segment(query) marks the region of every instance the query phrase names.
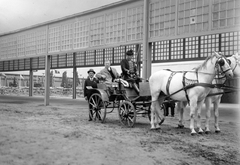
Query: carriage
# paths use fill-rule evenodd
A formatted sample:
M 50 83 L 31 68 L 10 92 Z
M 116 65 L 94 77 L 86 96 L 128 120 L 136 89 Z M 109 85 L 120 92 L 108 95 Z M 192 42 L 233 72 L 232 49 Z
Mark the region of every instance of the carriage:
M 105 122 L 106 115 L 113 112 L 116 108 L 118 111 L 119 119 L 122 124 L 129 127 L 133 127 L 136 121 L 136 116 L 146 116 L 150 119 L 150 115 L 151 97 L 149 87 L 149 82 L 139 82 L 139 91 L 140 89 L 139 95 L 132 87 L 126 87 L 121 83 L 120 79 L 116 79 L 120 81 L 111 83 L 113 84 L 109 88 L 106 84 L 102 83 L 97 84 L 97 88 L 90 89 L 91 95 L 88 102 L 89 104 L 89 112 L 93 121 L 101 122 Z
M 229 77 L 233 77 L 233 72 L 239 73 L 239 63 L 237 57 L 233 56 L 233 60 L 235 64 L 231 63 L 231 68 L 228 64 L 227 59 L 215 52 L 214 54 L 210 56 L 195 70 L 184 72 L 173 72 L 170 70 L 164 70 L 157 72 L 150 77 L 149 82 L 144 82 L 139 84 L 140 93 L 138 95 L 133 88 L 124 87 L 121 81 L 112 84 L 112 88 L 109 89 L 105 84 L 98 84 L 98 89 L 91 89 L 91 95 L 89 99 L 89 110 L 93 121 L 105 122 L 106 114 L 113 112 L 116 107 L 118 110 L 119 118 L 121 123 L 127 126 L 131 127 L 135 124 L 137 115 L 147 115 L 151 122 L 151 129 L 160 128 L 159 123 L 161 124 L 164 120 L 164 116 L 159 115 L 158 110 L 163 109 L 166 113 L 166 108 L 163 103 L 170 101 L 165 98 L 169 98 L 176 101 L 187 101 L 191 103 L 190 108 L 192 109 L 190 115 L 191 118 L 190 123 L 191 134 L 195 134 L 194 125 L 194 115 L 196 110 L 200 110 L 204 100 L 207 96 L 210 88 L 220 88 L 231 92 L 238 90 L 232 87 L 213 85 L 212 81 L 216 75 L 223 74 Z M 196 120 L 199 128 L 199 132 L 203 132 L 201 128 L 200 120 Z M 180 114 L 179 124 L 182 125 L 182 114 Z M 188 73 L 188 77 L 194 77 L 192 80 L 184 76 Z M 171 86 L 170 82 L 173 81 L 178 82 Z M 162 95 L 161 91 L 169 95 Z M 224 93 L 215 93 L 216 96 Z M 201 84 L 198 80 L 198 78 L 201 78 Z M 201 102 L 196 101 L 200 98 Z M 160 86 L 162 90 L 158 90 Z M 199 115 L 197 119 L 201 119 Z M 160 83 L 166 84 L 164 86 Z M 193 80 L 197 78 L 197 80 L 198 81 Z M 184 81 L 180 81 L 182 78 Z

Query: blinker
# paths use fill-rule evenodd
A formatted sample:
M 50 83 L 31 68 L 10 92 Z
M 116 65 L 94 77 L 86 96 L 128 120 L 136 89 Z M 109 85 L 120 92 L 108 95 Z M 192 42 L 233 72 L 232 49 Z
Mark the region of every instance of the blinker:
M 220 66 L 223 66 L 225 63 L 225 61 L 221 58 L 218 62 Z
M 231 60 L 227 59 L 228 64 L 231 65 Z

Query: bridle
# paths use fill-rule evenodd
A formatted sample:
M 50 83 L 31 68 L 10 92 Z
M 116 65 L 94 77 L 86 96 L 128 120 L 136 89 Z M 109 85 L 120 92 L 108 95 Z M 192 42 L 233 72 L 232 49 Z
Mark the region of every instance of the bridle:
M 219 76 L 219 70 L 217 66 L 219 66 L 221 69 L 221 74 L 224 74 L 230 70 L 231 70 L 233 69 L 229 66 L 230 67 L 225 70 L 223 68 L 224 64 L 225 66 L 225 61 L 226 61 L 228 60 L 224 57 L 219 57 L 221 58 L 218 58 L 216 62 L 215 67 L 217 69 L 217 73 Z

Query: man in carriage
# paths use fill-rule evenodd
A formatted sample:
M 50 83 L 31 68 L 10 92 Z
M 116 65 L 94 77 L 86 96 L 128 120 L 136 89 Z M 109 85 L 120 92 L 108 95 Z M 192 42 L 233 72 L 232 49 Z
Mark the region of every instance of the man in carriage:
M 137 73 L 137 68 L 136 63 L 132 60 L 133 58 L 133 54 L 134 56 L 133 50 L 130 50 L 126 52 L 126 59 L 123 59 L 120 64 L 121 64 L 122 75 L 121 75 L 123 79 L 129 82 L 130 82 L 132 88 L 133 87 L 135 89 L 138 94 L 139 94 L 139 90 L 138 85 L 141 80 L 139 77 L 139 75 Z
M 105 66 L 100 72 L 96 74 L 96 77 L 101 81 L 106 81 L 104 82 L 108 87 L 112 87 L 111 86 L 115 79 L 119 78 L 119 75 L 116 69 L 112 67 L 111 66 L 110 60 L 106 60 L 105 62 Z

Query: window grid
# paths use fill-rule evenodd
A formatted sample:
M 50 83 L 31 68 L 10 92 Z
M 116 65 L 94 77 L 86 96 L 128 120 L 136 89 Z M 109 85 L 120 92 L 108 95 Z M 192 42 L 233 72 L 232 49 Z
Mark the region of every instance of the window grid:
M 73 33 L 72 35 L 73 31 L 73 25 L 71 24 L 65 24 L 67 25 L 62 25 L 61 34 L 61 50 L 71 50 L 72 48 L 72 39 Z
M 83 20 L 81 21 L 75 22 L 74 25 L 74 49 L 83 48 L 85 48 L 89 46 L 89 21 L 87 20 Z
M 176 1 L 174 0 L 162 0 L 150 4 L 150 28 L 150 37 L 163 36 L 174 35 L 175 33 L 175 21 Z
M 0 71 L 3 71 L 4 70 L 4 66 L 3 68 L 4 64 L 4 61 L 0 61 Z
M 96 65 L 102 65 L 105 63 L 103 62 L 104 56 L 103 55 L 104 49 L 99 49 L 97 50 L 96 51 Z
M 96 51 L 92 50 L 90 51 L 86 51 L 86 65 L 94 65 L 94 55 L 95 53 L 94 52 Z
M 185 43 L 185 58 L 198 58 L 199 48 L 199 38 L 197 37 L 189 37 L 191 38 L 186 38 Z
M 33 33 L 28 33 L 30 34 L 26 34 L 25 37 L 25 52 L 26 54 L 24 55 L 34 55 L 36 54 L 35 49 L 36 51 L 35 46 L 35 34 Z
M 38 69 L 38 66 L 39 58 L 32 58 L 32 69 Z M 14 66 L 15 66 L 14 69 L 15 67 L 18 68 L 17 61 L 15 61 Z
M 125 28 L 126 30 L 125 21 L 125 10 L 123 10 L 110 14 L 106 15 L 106 44 L 113 43 L 117 43 L 126 41 L 125 40 Z
M 103 45 L 104 43 L 104 35 L 105 31 L 104 26 L 105 19 L 104 21 L 104 16 L 98 16 L 100 17 L 91 18 L 90 33 L 90 46 L 96 46 Z
M 66 61 L 67 59 L 67 67 L 72 67 L 73 65 L 73 53 L 70 53 L 66 55 L 67 57 Z
M 51 58 L 51 67 L 53 68 L 57 68 L 58 67 L 57 63 L 58 65 L 58 56 L 60 55 L 52 55 Z
M 155 46 L 154 59 L 152 60 L 156 61 L 169 60 L 169 40 L 165 41 L 163 41 L 155 42 Z
M 175 60 L 179 59 L 183 59 L 183 39 L 173 39 L 175 40 L 171 40 L 171 59 Z
M 105 60 L 110 60 L 111 63 L 113 63 L 112 57 L 113 55 L 113 48 L 106 48 L 105 51 Z
M 36 54 L 42 54 L 47 52 L 46 48 L 47 38 L 46 30 L 41 30 L 43 31 L 39 31 L 35 33 L 36 38 L 35 40 L 36 46 L 35 50 L 36 48 Z
M 216 0 L 213 2 L 212 11 L 212 29 L 230 27 L 235 26 L 240 24 L 240 1 L 238 0 L 226 0 L 216 1 Z
M 60 26 L 56 27 L 53 27 L 49 29 L 49 52 L 53 52 L 60 51 Z
M 28 69 L 29 71 L 30 67 L 30 58 L 26 59 L 25 60 L 25 64 L 24 69 Z
M 8 62 L 10 61 L 4 61 L 4 68 L 3 68 L 6 72 L 8 69 Z
M 62 54 L 58 56 L 58 61 L 59 59 L 58 63 L 59 67 L 66 67 L 67 65 L 67 54 Z
M 234 53 L 239 51 L 240 49 L 239 40 L 240 32 L 228 32 L 230 33 L 225 33 L 221 34 L 221 53 L 222 51 L 224 55 L 233 55 Z
M 84 66 L 85 64 L 85 52 L 77 52 L 76 55 L 76 65 L 79 66 Z
M 18 56 L 24 56 L 25 54 L 25 37 L 26 36 L 22 35 L 18 37 L 17 40 L 17 48 Z
M 6 52 L 5 52 L 8 58 L 16 57 L 17 55 L 17 38 L 13 37 L 8 39 L 7 39 L 5 44 L 5 48 Z
M 214 35 L 209 35 L 201 36 L 201 50 L 200 57 L 207 57 L 211 55 L 214 51 L 219 52 L 219 34 L 212 34 Z
M 127 40 L 129 41 L 142 39 L 143 37 L 143 6 L 137 6 L 139 7 L 130 8 L 128 9 L 127 14 Z
M 189 33 L 197 32 L 202 31 L 207 31 L 209 27 L 209 0 L 190 0 L 186 1 L 179 1 L 178 8 L 178 34 Z
M 121 46 L 114 48 L 114 63 L 116 63 L 117 64 L 121 62 L 121 60 L 125 58 L 125 47 L 124 46 Z
M 45 57 L 39 57 L 38 61 L 39 59 L 39 64 L 38 68 L 40 69 L 41 68 L 45 68 Z
M 14 70 L 14 62 L 15 61 L 11 60 L 9 62 L 9 70 Z
M 20 59 L 18 60 L 19 64 L 19 70 L 24 70 L 24 59 Z

